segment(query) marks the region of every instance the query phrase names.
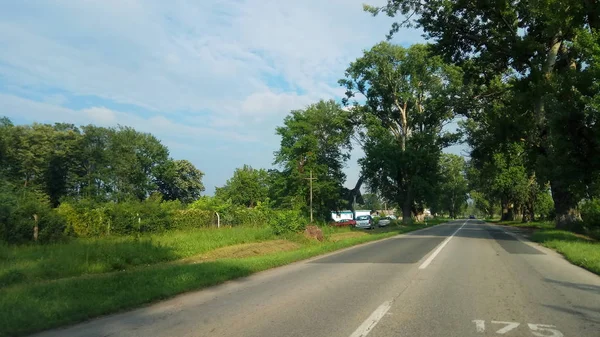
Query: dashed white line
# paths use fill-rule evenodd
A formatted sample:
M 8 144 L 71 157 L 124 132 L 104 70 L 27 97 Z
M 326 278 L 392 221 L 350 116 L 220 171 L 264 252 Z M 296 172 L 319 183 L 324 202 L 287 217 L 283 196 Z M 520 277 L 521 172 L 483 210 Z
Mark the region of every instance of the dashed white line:
M 441 251 L 447 244 L 452 238 L 452 237 L 456 235 L 459 230 L 463 228 L 463 226 L 469 221 L 467 220 L 449 237 L 442 242 L 438 247 L 419 267 L 419 269 L 424 269 L 428 267 L 429 265 L 433 260 Z
M 368 335 L 368 334 L 377 324 L 385 315 L 390 308 L 393 301 L 387 301 L 382 304 L 349 336 L 351 337 L 364 337 Z

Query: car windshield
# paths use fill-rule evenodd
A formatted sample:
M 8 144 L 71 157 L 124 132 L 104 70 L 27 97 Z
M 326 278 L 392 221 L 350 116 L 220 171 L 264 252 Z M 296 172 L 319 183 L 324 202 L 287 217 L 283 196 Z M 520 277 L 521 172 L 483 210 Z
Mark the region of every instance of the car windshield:
M 369 218 L 369 216 L 365 216 L 367 215 L 363 216 L 359 216 L 355 219 L 358 220 L 368 220 Z

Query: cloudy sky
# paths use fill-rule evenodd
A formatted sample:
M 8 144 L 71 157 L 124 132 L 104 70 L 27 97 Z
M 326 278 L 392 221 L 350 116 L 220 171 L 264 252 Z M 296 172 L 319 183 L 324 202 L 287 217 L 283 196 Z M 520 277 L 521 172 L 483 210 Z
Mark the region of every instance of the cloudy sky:
M 339 100 L 344 92 L 337 84 L 348 64 L 366 49 L 384 39 L 392 21 L 385 17 L 374 18 L 362 11 L 363 0 L 203 0 L 199 1 L 93 0 L 21 0 L 17 1 L 0 1 L 0 115 L 6 115 L 16 123 L 45 122 L 64 122 L 110 126 L 121 124 L 154 134 L 167 146 L 175 159 L 188 159 L 206 174 L 204 179 L 208 195 L 227 180 L 235 168 L 246 164 L 269 169 L 280 140 L 273 132 L 290 110 L 302 108 L 322 98 Z M 393 41 L 406 46 L 423 40 L 416 30 L 403 30 Z M 349 185 L 353 185 L 358 175 L 356 160 L 361 154 L 356 150 L 347 170 Z M 372 0 L 370 4 L 378 4 L 383 0 Z

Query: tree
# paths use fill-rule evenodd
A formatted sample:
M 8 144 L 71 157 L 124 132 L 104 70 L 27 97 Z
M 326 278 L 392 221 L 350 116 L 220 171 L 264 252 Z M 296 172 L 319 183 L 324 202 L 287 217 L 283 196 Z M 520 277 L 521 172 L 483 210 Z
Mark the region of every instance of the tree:
M 437 177 L 437 162 L 442 148 L 457 140 L 456 136 L 443 132 L 443 125 L 451 119 L 454 114 L 450 103 L 461 77 L 460 69 L 444 64 L 441 59 L 430 54 L 428 45 L 414 45 L 407 49 L 384 42 L 365 52 L 363 56 L 352 62 L 346 72 L 346 78 L 338 82 L 347 89 L 345 103 L 354 98 L 352 112 L 363 115 L 360 119 L 366 128 L 363 145 L 366 157 L 360 160 L 365 179 L 372 189 L 380 191 L 385 198 L 396 201 L 403 209 L 403 222 L 408 222 L 413 212 L 416 216 L 422 212 L 426 199 L 430 197 Z M 365 103 L 359 103 L 356 96 L 365 98 Z
M 115 200 L 123 200 L 127 198 L 132 197 L 142 200 L 146 198 L 153 192 L 157 190 L 156 177 L 160 167 L 167 162 L 169 153 L 167 148 L 161 144 L 159 140 L 151 134 L 138 132 L 132 128 L 128 127 L 118 127 L 111 136 L 107 149 L 112 173 L 112 181 L 110 182 Z
M 362 206 L 369 210 L 380 210 L 384 208 L 382 200 L 374 193 L 366 193 L 362 195 L 363 201 Z
M 186 160 L 169 160 L 157 168 L 157 173 L 156 182 L 158 190 L 163 196 L 164 200 L 178 200 L 186 204 L 190 203 L 198 199 L 205 189 L 202 180 L 204 173 L 199 170 L 190 162 Z
M 465 171 L 466 167 L 464 158 L 460 156 L 452 154 L 443 154 L 440 158 L 439 168 L 440 176 L 439 189 L 437 197 L 439 201 L 440 208 L 447 211 L 452 218 L 456 218 L 461 209 L 465 206 L 467 201 L 468 185 L 465 175 Z
M 216 188 L 215 196 L 223 200 L 231 200 L 232 204 L 242 205 L 251 208 L 255 206 L 260 202 L 264 202 L 268 199 L 269 185 L 269 179 L 268 172 L 263 169 L 254 169 L 248 165 L 244 165 L 243 167 L 235 170 L 232 178 L 229 179 L 224 186 L 220 188 Z
M 282 169 L 280 173 L 275 175 L 278 193 L 276 206 L 302 209 L 308 212 L 309 188 L 308 179 L 310 170 L 316 179 L 313 183 L 313 205 L 317 215 L 324 219 L 330 216 L 330 212 L 339 208 L 343 203 L 342 197 L 343 185 L 346 178 L 343 168 L 350 155 L 353 126 L 349 112 L 333 101 L 321 101 L 302 110 L 294 110 L 284 120 L 284 126 L 278 127 L 276 132 L 281 138 L 281 147 L 275 154 L 274 164 L 279 165 Z
M 536 179 L 550 181 L 555 208 L 557 226 L 562 227 L 580 219 L 577 204 L 597 179 L 600 166 L 596 159 L 600 148 L 597 125 L 599 102 L 598 83 L 591 78 L 598 78 L 600 42 L 600 3 L 594 0 L 538 1 L 496 1 L 388 0 L 387 5 L 380 7 L 364 6 L 375 15 L 383 11 L 390 16 L 401 14 L 407 18 L 402 22 L 393 24 L 390 35 L 394 34 L 402 25 L 415 25 L 421 28 L 429 38 L 434 39 L 434 52 L 465 69 L 465 84 L 472 91 L 470 107 L 464 110 L 470 118 L 481 116 L 479 107 L 496 99 L 499 93 L 493 84 L 500 77 L 504 77 L 509 89 L 524 102 L 520 109 L 510 112 L 513 117 L 525 116 L 533 122 L 523 135 L 529 155 L 535 164 Z

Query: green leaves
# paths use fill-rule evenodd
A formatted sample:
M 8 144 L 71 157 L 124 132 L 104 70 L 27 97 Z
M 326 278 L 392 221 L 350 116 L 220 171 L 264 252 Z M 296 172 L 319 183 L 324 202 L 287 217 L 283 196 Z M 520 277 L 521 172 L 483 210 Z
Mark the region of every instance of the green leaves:
M 346 78 L 338 82 L 347 89 L 346 103 L 353 100 L 354 107 L 351 111 L 361 115 L 358 119 L 366 130 L 363 142 L 365 157 L 359 161 L 367 182 L 372 190 L 380 191 L 385 198 L 402 205 L 405 222 L 409 219 L 413 210 L 421 209 L 426 200 L 431 198 L 438 174 L 437 167 L 438 158 L 443 147 L 449 145 L 457 138 L 442 131 L 443 124 L 454 117 L 453 100 L 459 90 L 462 74 L 460 69 L 443 63 L 441 59 L 431 54 L 428 45 L 416 45 L 406 48 L 383 42 L 364 52 L 363 56 L 352 62 L 346 72 Z
M 217 186 L 215 196 L 223 200 L 230 200 L 233 204 L 240 205 L 247 207 L 255 207 L 258 203 L 267 201 L 269 189 L 269 179 L 268 172 L 263 169 L 254 169 L 248 165 L 244 165 L 243 167 L 235 170 L 233 177 L 229 179 L 223 187 L 219 188 Z
M 276 206 L 281 207 L 300 208 L 308 212 L 309 196 L 309 172 L 316 178 L 313 182 L 313 205 L 316 213 L 324 219 L 329 216 L 331 210 L 338 209 L 341 204 L 341 199 L 343 184 L 346 178 L 343 170 L 345 163 L 350 158 L 351 142 L 355 125 L 350 111 L 343 110 L 335 101 L 321 101 L 309 106 L 305 109 L 292 111 L 284 120 L 284 126 L 277 127 L 277 134 L 281 136 L 281 147 L 275 154 L 275 161 L 283 170 L 279 173 L 273 174 L 274 192 L 273 198 Z

